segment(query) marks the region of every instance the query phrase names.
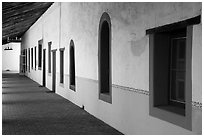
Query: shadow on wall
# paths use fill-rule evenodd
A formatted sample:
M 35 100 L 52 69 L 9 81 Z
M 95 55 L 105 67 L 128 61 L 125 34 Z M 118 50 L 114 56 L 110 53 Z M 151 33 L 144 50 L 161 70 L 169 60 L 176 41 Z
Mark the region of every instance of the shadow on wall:
M 145 50 L 146 44 L 147 46 L 148 39 L 145 35 L 142 39 L 136 40 L 132 40 L 130 41 L 131 47 L 131 51 L 134 56 L 140 56 Z

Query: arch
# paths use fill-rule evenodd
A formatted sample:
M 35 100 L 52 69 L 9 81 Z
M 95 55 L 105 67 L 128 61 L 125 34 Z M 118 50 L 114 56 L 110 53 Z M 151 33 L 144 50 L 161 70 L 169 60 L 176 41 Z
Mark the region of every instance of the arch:
M 111 23 L 110 16 L 107 14 L 109 13 L 104 12 L 101 17 L 99 25 L 98 51 L 99 58 L 98 59 L 99 65 L 98 63 L 99 89 L 99 99 L 100 99 L 109 103 L 112 103 L 112 88 L 111 69 Z
M 75 92 L 75 58 L 74 43 L 72 39 L 70 42 L 69 53 L 70 53 L 69 62 L 69 72 L 70 76 L 69 79 L 70 77 L 69 81 L 70 85 L 70 89 L 74 90 Z

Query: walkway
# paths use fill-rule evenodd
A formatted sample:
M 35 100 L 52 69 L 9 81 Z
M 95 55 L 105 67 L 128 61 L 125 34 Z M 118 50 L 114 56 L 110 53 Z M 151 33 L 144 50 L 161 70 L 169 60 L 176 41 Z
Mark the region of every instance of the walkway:
M 20 76 L 17 74 L 3 74 L 2 77 L 2 125 L 2 134 L 17 135 L 15 134 L 22 135 L 20 134 L 31 135 L 85 135 L 89 134 L 96 135 L 105 135 L 103 134 L 113 135 L 122 134 L 116 130 L 100 120 L 99 120 L 74 104 L 58 95 L 50 92 L 47 88 L 43 87 L 39 87 L 37 83 L 24 76 Z

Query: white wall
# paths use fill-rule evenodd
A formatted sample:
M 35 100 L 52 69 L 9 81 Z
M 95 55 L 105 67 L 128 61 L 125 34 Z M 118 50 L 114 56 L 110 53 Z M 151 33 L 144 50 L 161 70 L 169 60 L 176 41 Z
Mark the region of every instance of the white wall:
M 28 76 L 39 83 L 42 84 L 42 70 L 39 70 L 38 67 L 38 41 L 42 39 L 43 39 L 43 43 L 42 48 L 45 49 L 46 49 L 46 66 L 48 66 L 48 52 L 47 54 L 48 48 L 48 42 L 52 41 L 52 45 L 51 49 L 58 49 L 59 47 L 59 8 L 58 8 L 60 3 L 57 3 L 51 6 L 53 7 L 47 11 L 46 14 L 47 15 L 42 15 L 33 26 L 31 26 L 29 30 L 24 34 L 22 43 L 21 45 L 22 49 L 29 48 L 33 48 L 36 46 L 37 46 L 36 53 L 37 67 L 35 71 L 35 69 L 30 69 L 31 73 L 27 73 L 26 75 Z M 51 81 L 51 77 L 52 76 L 48 75 L 47 80 L 47 82 L 46 82 L 49 89 L 51 89 L 51 84 L 50 86 Z M 46 67 L 46 74 L 48 71 L 48 67 Z M 34 48 L 33 51 L 34 53 Z M 35 54 L 34 57 L 35 59 Z
M 165 121 L 149 116 L 149 96 L 142 93 L 148 92 L 149 88 L 149 37 L 144 33 L 148 29 L 194 17 L 201 14 L 201 3 L 54 3 L 38 21 L 23 35 L 22 48 L 37 46 L 38 40 L 43 39 L 43 48 L 47 48 L 49 41 L 52 41 L 52 49 L 57 49 L 57 76 L 56 93 L 80 106 L 84 106 L 86 111 L 107 123 L 125 134 L 201 134 L 202 126 L 200 122 L 202 117 L 202 110 L 193 107 L 192 112 L 193 116 L 193 131 L 187 130 Z M 105 10 L 111 17 L 112 31 L 112 85 L 112 104 L 107 103 L 98 99 L 98 33 L 100 17 Z M 192 74 L 193 78 L 192 91 L 193 96 L 192 101 L 201 102 L 201 69 L 201 38 L 201 24 L 194 26 L 193 33 L 193 48 L 192 52 L 193 56 Z M 75 50 L 76 88 L 76 92 L 69 90 L 69 43 L 72 38 L 75 45 Z M 59 84 L 59 48 L 65 47 L 64 62 L 65 60 L 64 73 L 64 84 Z M 26 72 L 28 76 L 41 84 L 42 82 L 42 70 L 31 70 L 31 72 Z M 46 78 L 46 85 L 50 90 L 52 86 L 50 73 Z M 49 67 L 46 67 L 46 73 Z M 133 88 L 138 90 L 131 90 Z M 114 85 L 120 85 L 118 87 Z M 129 88 L 124 88 L 124 86 Z
M 22 44 L 18 43 L 7 43 L 9 44 L 2 45 L 2 71 L 8 70 L 16 72 L 19 72 L 20 56 L 20 50 L 21 46 L 20 45 Z M 11 46 L 13 50 L 3 50 L 9 46 L 11 49 Z

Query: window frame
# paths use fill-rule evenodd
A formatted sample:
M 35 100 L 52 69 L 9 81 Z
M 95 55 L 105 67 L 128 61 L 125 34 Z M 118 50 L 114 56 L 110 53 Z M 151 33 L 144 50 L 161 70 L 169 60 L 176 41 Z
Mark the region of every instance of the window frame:
M 33 70 L 33 48 L 31 48 L 31 67 Z
M 183 21 L 154 28 L 152 29 L 146 30 L 146 34 L 149 34 L 149 90 L 150 94 L 149 101 L 149 115 L 160 119 L 174 124 L 182 127 L 188 130 L 192 130 L 192 79 L 192 45 L 193 25 L 195 24 L 199 24 L 200 22 L 201 15 L 188 19 Z M 186 70 L 185 77 L 185 97 L 186 101 L 185 102 L 185 108 L 184 115 L 181 115 L 173 111 L 164 109 L 165 108 L 159 107 L 154 105 L 155 103 L 156 92 L 158 92 L 154 87 L 155 80 L 154 73 L 154 61 L 155 57 L 154 53 L 155 49 L 155 44 L 156 40 L 155 38 L 156 34 L 161 32 L 164 31 L 170 31 L 184 27 L 187 28 L 186 29 L 186 62 L 185 66 Z
M 26 65 L 25 70 L 26 72 L 27 70 L 27 49 L 25 49 L 25 67 Z
M 59 49 L 60 55 L 60 84 L 64 84 L 64 52 L 65 48 L 61 48 Z
M 38 41 L 38 70 L 41 70 L 42 68 L 42 59 L 43 45 L 43 40 L 42 39 Z
M 52 42 L 48 42 L 48 73 L 51 73 L 51 48 Z
M 34 47 L 35 57 L 35 71 L 37 67 L 37 46 Z
M 71 91 L 76 91 L 76 82 L 75 67 L 75 45 L 73 40 L 71 38 L 69 48 L 69 89 L 73 90 Z
M 30 48 L 28 48 L 28 69 L 30 73 Z
M 172 59 L 173 53 L 172 55 L 173 45 L 174 47 L 173 42 L 173 40 L 184 39 L 185 39 L 185 48 L 186 50 L 186 45 L 187 37 L 185 36 L 174 36 L 174 35 L 170 37 L 170 43 L 171 41 L 170 48 L 171 48 L 170 51 L 170 63 L 169 72 L 170 74 L 169 79 L 170 77 L 169 83 L 170 81 L 169 86 L 169 101 L 173 106 L 173 104 L 177 106 L 184 107 L 185 107 L 185 88 L 184 90 L 184 101 L 179 100 L 175 99 L 173 99 L 171 95 L 174 94 L 171 88 L 172 82 Z M 184 66 L 186 62 L 186 51 L 185 54 L 183 61 L 184 59 Z M 186 83 L 185 79 L 185 75 L 183 80 L 182 80 L 184 83 L 184 87 L 185 87 L 185 83 Z M 178 68 L 176 67 L 174 71 L 178 71 Z M 179 58 L 176 58 L 176 60 L 179 60 Z M 178 53 L 180 51 L 177 51 L 177 55 Z M 178 81 L 182 81 L 180 80 L 176 79 Z M 185 74 L 185 70 L 183 70 L 184 72 Z M 175 56 L 178 57 L 178 56 L 179 55 Z M 184 69 L 186 69 L 185 67 Z
M 104 12 L 101 17 L 100 20 L 99 25 L 99 29 L 98 34 L 99 32 L 98 39 L 98 80 L 99 84 L 98 89 L 99 100 L 101 100 L 108 103 L 112 104 L 112 68 L 111 63 L 112 65 L 111 61 L 112 57 L 111 58 L 112 53 L 111 55 L 111 49 L 112 43 L 111 45 L 112 41 L 111 43 L 112 40 L 111 21 L 109 14 L 106 12 Z M 108 34 L 109 32 L 109 43 L 108 41 L 109 45 L 108 49 L 109 51 L 109 64 L 108 68 L 109 78 L 109 91 L 104 93 L 101 88 L 101 76 L 100 76 L 102 72 L 101 67 L 101 50 L 103 46 L 102 45 L 101 38 L 103 23 L 104 23 L 107 22 L 108 24 L 109 30 Z

